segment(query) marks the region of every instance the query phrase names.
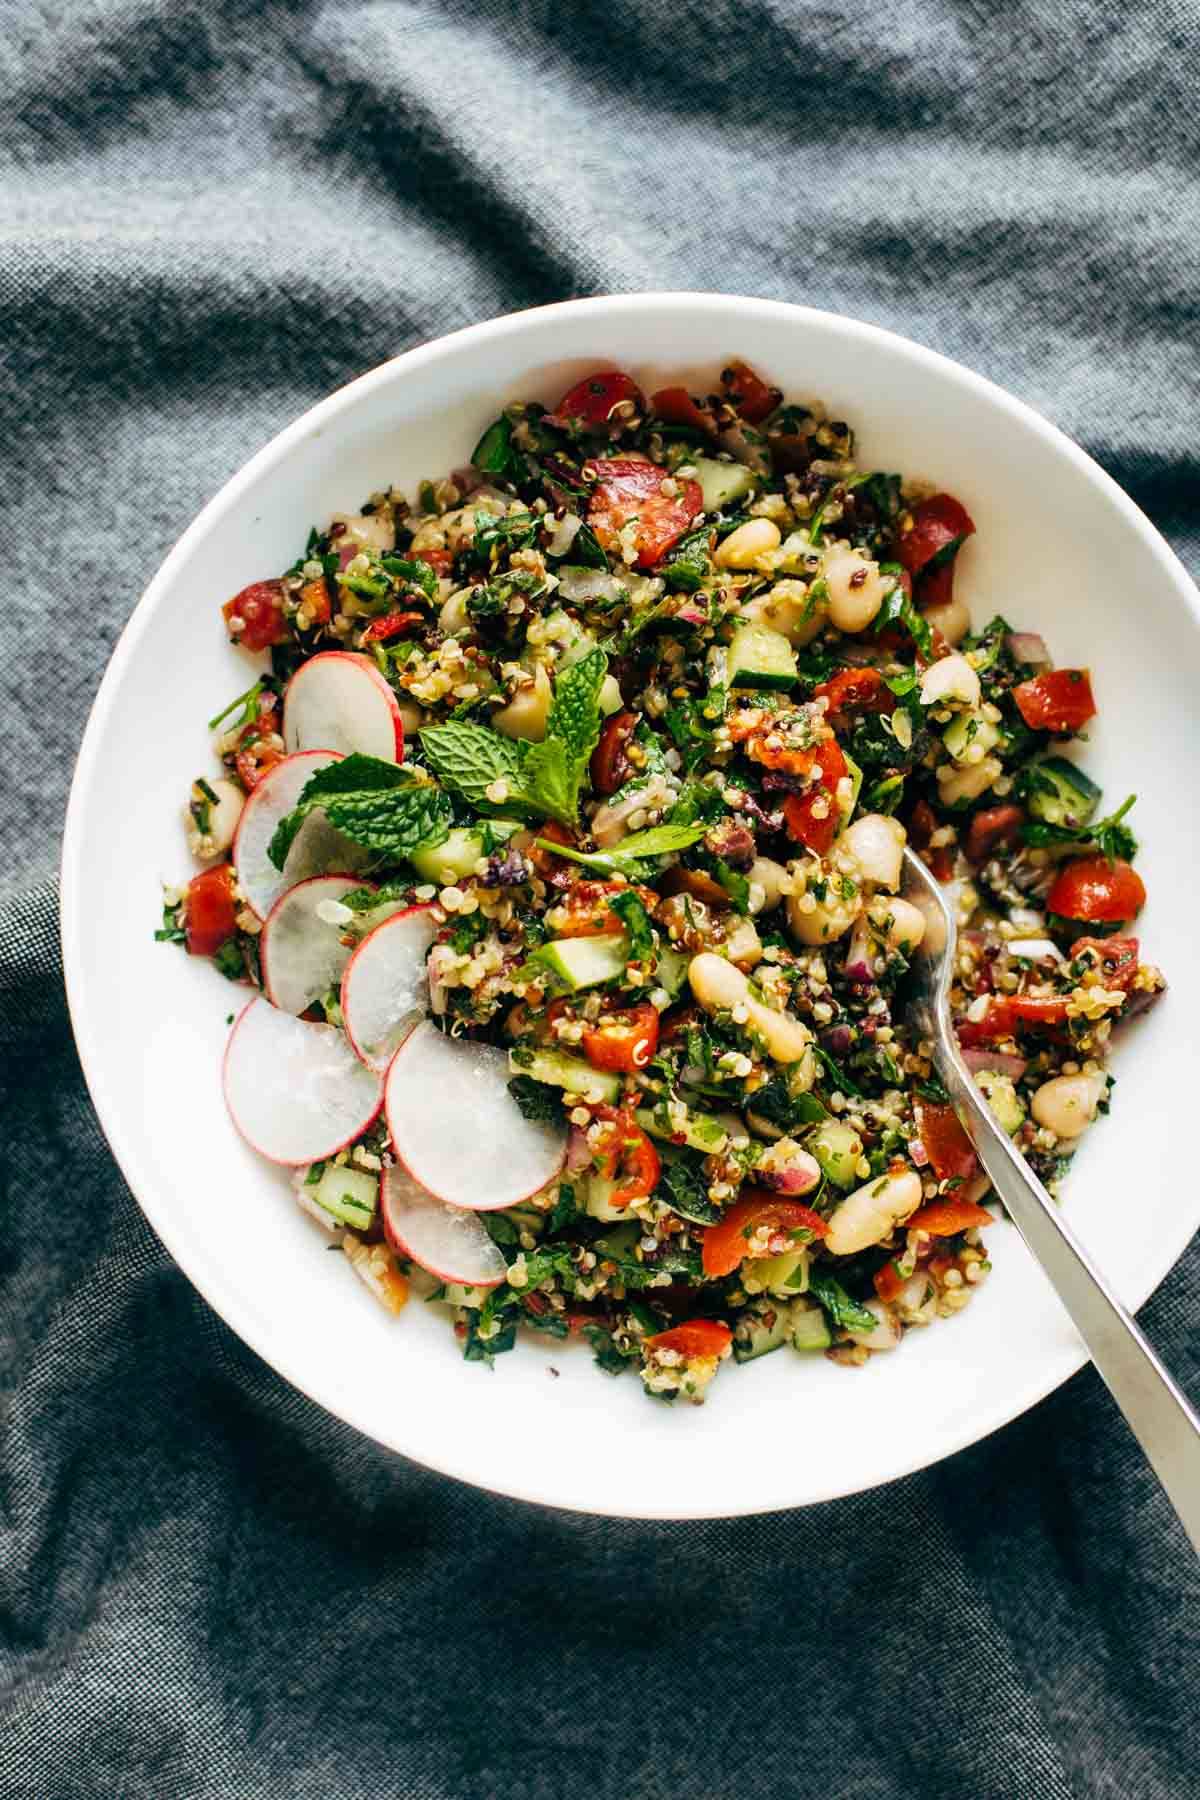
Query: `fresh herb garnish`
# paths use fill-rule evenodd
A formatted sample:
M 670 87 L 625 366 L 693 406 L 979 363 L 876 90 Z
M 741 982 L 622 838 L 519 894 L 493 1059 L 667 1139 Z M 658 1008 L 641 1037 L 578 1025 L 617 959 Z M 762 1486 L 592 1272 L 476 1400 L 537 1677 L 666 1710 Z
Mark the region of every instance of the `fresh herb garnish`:
M 809 1279 L 809 1292 L 817 1299 L 828 1315 L 833 1325 L 846 1330 L 874 1331 L 880 1322 L 862 1304 L 850 1296 L 840 1282 L 830 1275 L 812 1270 Z
M 380 759 L 355 753 L 319 771 L 308 780 L 296 806 L 279 823 L 268 847 L 268 855 L 276 867 L 282 869 L 299 828 L 310 813 L 320 807 L 331 826 L 356 843 L 389 858 L 407 858 L 417 849 L 435 846 L 446 840 L 453 820 L 453 809 L 449 796 L 436 787 L 417 782 L 412 770 Z
M 630 834 L 610 850 L 591 853 L 577 851 L 548 839 L 536 839 L 537 846 L 603 875 L 621 874 L 632 880 L 639 880 L 649 872 L 648 866 L 662 856 L 688 848 L 705 834 L 707 826 L 701 822 L 693 825 L 665 824 Z

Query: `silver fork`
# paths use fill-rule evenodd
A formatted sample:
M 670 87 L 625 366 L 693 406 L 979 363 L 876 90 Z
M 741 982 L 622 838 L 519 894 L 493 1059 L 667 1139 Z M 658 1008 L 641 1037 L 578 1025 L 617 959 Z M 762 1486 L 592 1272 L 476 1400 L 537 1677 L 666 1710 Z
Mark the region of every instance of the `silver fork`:
M 950 1014 L 949 995 L 956 956 L 957 924 L 939 884 L 911 849 L 904 850 L 903 897 L 919 907 L 926 920 L 926 933 L 913 965 L 914 987 L 909 1013 L 922 1035 L 933 1041 L 935 1069 L 973 1143 L 981 1163 L 1023 1239 L 1051 1281 L 1098 1370 L 1169 1497 L 1195 1549 L 1200 1553 L 1200 1419 L 1062 1218 L 1057 1205 L 999 1125 L 962 1059 Z

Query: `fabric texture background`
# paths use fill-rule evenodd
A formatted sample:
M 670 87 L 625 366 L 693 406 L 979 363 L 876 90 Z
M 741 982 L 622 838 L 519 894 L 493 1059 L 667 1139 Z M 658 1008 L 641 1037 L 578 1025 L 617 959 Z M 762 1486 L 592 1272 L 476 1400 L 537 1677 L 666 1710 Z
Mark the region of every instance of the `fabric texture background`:
M 474 1492 L 383 1452 L 290 1390 L 217 1321 L 153 1238 L 110 1159 L 78 1073 L 58 971 L 55 864 L 71 761 L 104 663 L 137 595 L 182 527 L 243 460 L 317 396 L 401 349 L 497 312 L 575 295 L 688 286 L 804 300 L 894 327 L 965 361 L 1039 407 L 1090 449 L 1197 566 L 1198 49 L 1189 0 L 855 0 L 570 0 L 570 4 L 273 0 L 0 0 L 0 436 L 5 574 L 0 643 L 4 765 L 0 857 L 5 1208 L 0 1236 L 0 1795 L 5 1800 L 339 1800 L 343 1797 L 688 1800 L 951 1800 L 1176 1800 L 1199 1791 L 1200 1587 L 1183 1535 L 1091 1370 L 992 1440 L 888 1489 L 801 1513 L 710 1524 L 629 1524 L 556 1514 Z M 1195 1245 L 1143 1312 L 1151 1336 L 1196 1399 L 1200 1253 Z

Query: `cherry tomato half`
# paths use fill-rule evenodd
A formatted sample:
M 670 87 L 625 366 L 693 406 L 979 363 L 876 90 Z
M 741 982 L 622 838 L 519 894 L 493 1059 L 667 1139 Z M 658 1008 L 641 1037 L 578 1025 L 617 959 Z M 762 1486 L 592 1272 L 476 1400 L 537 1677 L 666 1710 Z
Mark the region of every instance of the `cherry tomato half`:
M 603 1129 L 593 1151 L 603 1176 L 617 1184 L 609 1199 L 612 1206 L 621 1209 L 653 1192 L 661 1174 L 661 1159 L 651 1140 L 636 1122 L 631 1111 L 607 1106 L 592 1107 L 593 1117 L 601 1122 Z
M 575 881 L 558 904 L 553 934 L 558 937 L 576 937 L 612 934 L 625 929 L 620 917 L 612 911 L 609 902 L 615 895 L 633 892 L 649 911 L 657 905 L 659 896 L 654 890 L 639 885 L 592 879 Z
M 919 1100 L 915 1108 L 919 1134 L 935 1173 L 940 1181 L 956 1178 L 966 1180 L 975 1174 L 978 1165 L 975 1151 L 953 1107 L 948 1104 Z
M 371 643 L 387 642 L 410 630 L 422 627 L 427 622 L 423 614 L 415 611 L 394 610 L 383 616 L 374 620 L 364 629 L 361 640 L 364 646 Z
M 1111 862 L 1101 854 L 1070 861 L 1063 866 L 1051 887 L 1046 900 L 1047 909 L 1060 917 L 1088 922 L 1118 923 L 1134 918 L 1145 904 L 1146 890 L 1141 878 L 1128 862 L 1118 859 Z
M 258 652 L 287 640 L 289 631 L 283 610 L 283 582 L 277 579 L 250 583 L 221 608 L 232 641 L 252 651 Z
M 933 1201 L 921 1208 L 906 1221 L 905 1230 L 923 1230 L 934 1236 L 952 1236 L 969 1229 L 985 1227 L 994 1223 L 993 1215 L 974 1202 L 950 1198 Z
M 588 1062 L 596 1069 L 624 1073 L 643 1071 L 653 1058 L 659 1041 L 659 1016 L 656 1008 L 647 1002 L 614 1014 L 610 1021 L 584 1028 L 582 1046 Z
M 831 718 L 857 712 L 892 713 L 898 703 L 879 670 L 869 667 L 842 669 L 813 690 L 812 699 L 824 698 L 828 701 L 827 716 Z
M 952 556 L 963 540 L 974 533 L 975 527 L 971 517 L 957 500 L 945 493 L 938 493 L 912 508 L 912 524 L 909 530 L 900 534 L 896 542 L 896 556 L 911 575 L 915 575 L 937 556 Z
M 667 423 L 700 431 L 709 436 L 716 435 L 716 425 L 711 410 L 697 402 L 682 385 L 660 389 L 651 398 L 652 412 Z
M 554 419 L 565 426 L 594 431 L 608 427 L 613 421 L 613 409 L 623 402 L 631 402 L 637 413 L 645 410 L 645 402 L 641 392 L 630 376 L 620 371 L 607 371 L 592 374 L 572 386 L 562 398 L 554 410 Z
M 1019 684 L 1012 689 L 1012 696 L 1026 724 L 1032 728 L 1058 733 L 1076 731 L 1097 713 L 1088 670 L 1052 670 Z
M 597 463 L 598 479 L 589 507 L 588 522 L 606 552 L 620 549 L 620 533 L 627 524 L 636 520 L 635 542 L 639 566 L 652 568 L 690 526 L 703 509 L 703 494 L 698 482 L 673 475 L 646 459 L 614 458 Z M 664 483 L 671 484 L 667 494 L 662 491 Z
M 187 951 L 193 955 L 212 956 L 235 932 L 237 907 L 234 895 L 234 871 L 231 863 L 223 862 L 201 872 L 188 883 L 182 911 Z
M 307 612 L 310 626 L 328 623 L 331 615 L 329 589 L 324 579 L 320 578 L 306 583 L 301 589 L 297 599 Z
M 824 1237 L 828 1228 L 826 1222 L 815 1211 L 798 1201 L 784 1199 L 771 1195 L 760 1189 L 750 1189 L 730 1207 L 719 1222 L 703 1230 L 702 1263 L 705 1274 L 711 1277 L 720 1277 L 731 1273 L 741 1265 L 749 1250 L 749 1238 L 761 1227 L 768 1227 L 772 1232 L 787 1235 L 804 1230 L 811 1237 Z
M 957 1027 L 959 1041 L 965 1049 L 993 1043 L 1014 1036 L 1018 1025 L 1025 1024 L 1032 1028 L 1061 1026 L 1067 1019 L 1066 996 L 1007 995 L 990 997 L 986 1014 L 979 1021 L 964 1020 Z
M 817 749 L 816 760 L 821 780 L 807 793 L 788 796 L 782 805 L 786 830 L 793 839 L 820 855 L 826 854 L 832 846 L 841 819 L 836 798 L 837 785 L 847 771 L 845 758 L 836 742 L 830 738 Z
M 1104 938 L 1082 937 L 1071 946 L 1070 961 L 1090 952 L 1098 957 L 1105 987 L 1111 990 L 1129 991 L 1136 976 L 1139 963 L 1139 940 L 1135 937 L 1113 937 Z
M 758 424 L 780 405 L 783 397 L 780 389 L 769 386 L 743 361 L 735 359 L 721 372 L 721 381 L 728 400 L 747 423 Z
M 593 790 L 604 796 L 613 795 L 631 776 L 634 769 L 627 756 L 627 747 L 634 735 L 638 724 L 638 715 L 630 711 L 621 711 L 609 717 L 602 728 L 590 764 L 590 779 Z
M 703 1319 L 687 1321 L 644 1339 L 645 1347 L 656 1350 L 672 1350 L 686 1357 L 720 1357 L 732 1342 L 732 1333 L 729 1327 L 719 1321 Z
M 972 862 L 983 863 L 998 846 L 1010 844 L 1016 841 L 1025 816 L 1023 808 L 1015 803 L 1006 803 L 984 809 L 976 813 L 971 820 L 965 844 L 966 854 Z

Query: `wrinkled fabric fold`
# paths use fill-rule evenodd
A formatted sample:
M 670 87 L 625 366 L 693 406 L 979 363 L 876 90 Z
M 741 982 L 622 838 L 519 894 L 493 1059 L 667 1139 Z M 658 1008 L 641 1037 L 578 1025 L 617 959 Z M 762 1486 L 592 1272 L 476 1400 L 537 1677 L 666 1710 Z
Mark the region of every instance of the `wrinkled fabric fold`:
M 1182 1533 L 1091 1370 L 992 1439 L 890 1488 L 799 1513 L 703 1524 L 632 1524 L 547 1512 L 463 1488 L 377 1448 L 288 1387 L 229 1333 L 160 1248 L 116 1170 L 83 1087 L 62 992 L 54 869 L 72 761 L 104 665 L 140 590 L 200 506 L 253 451 L 324 392 L 406 347 L 505 310 L 601 292 L 697 287 L 805 301 L 889 326 L 960 359 L 1020 395 L 1078 439 L 1147 509 L 1194 572 L 1200 565 L 1196 415 L 1200 233 L 1194 17 L 1177 1 L 1022 0 L 1000 13 L 973 0 L 865 0 L 855 7 L 762 0 L 580 0 L 580 4 L 273 0 L 0 0 L 0 405 L 5 545 L 0 667 L 0 1073 L 5 1189 L 0 1257 L 0 1793 L 8 1800 L 278 1800 L 278 1796 L 640 1800 L 845 1796 L 845 1800 L 1178 1799 L 1195 1787 L 1200 1584 Z M 1143 1312 L 1145 1328 L 1196 1398 L 1200 1255 L 1194 1245 Z M 802 1402 L 780 1434 L 804 1452 Z

